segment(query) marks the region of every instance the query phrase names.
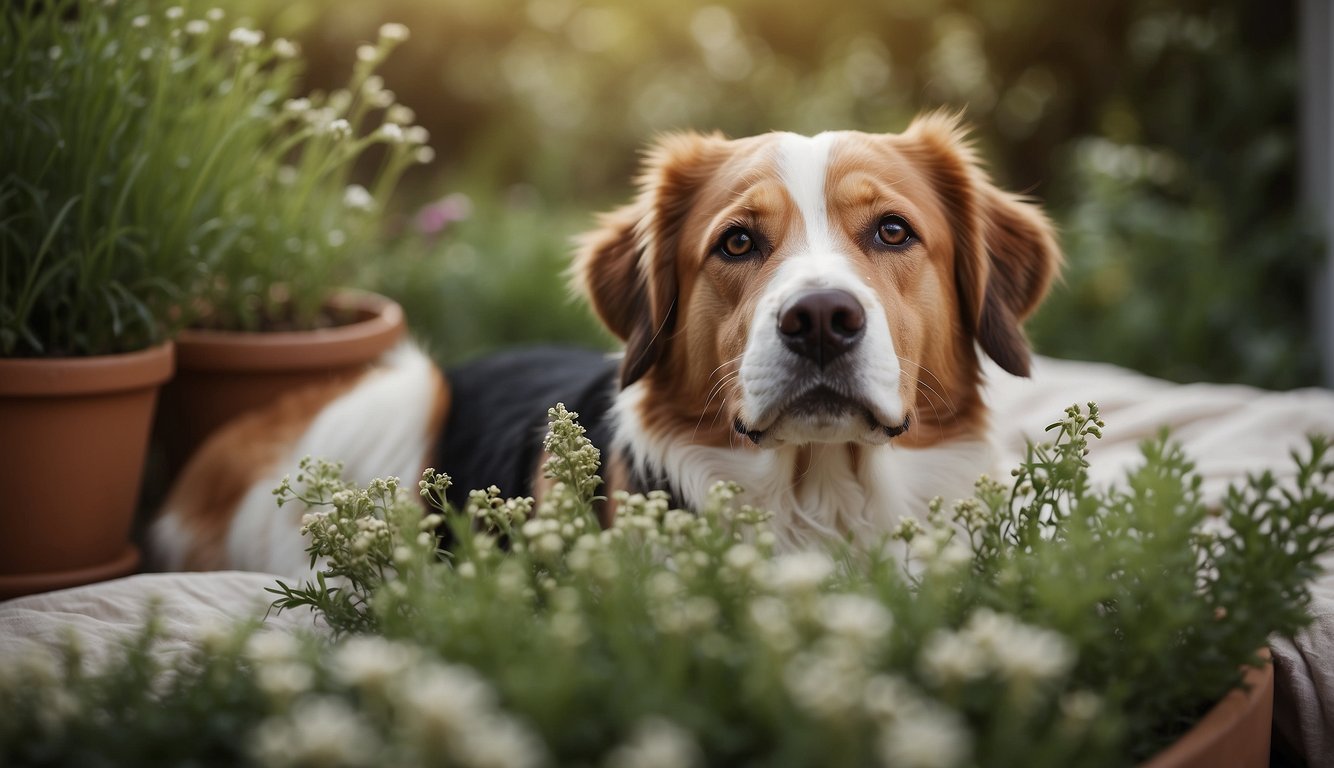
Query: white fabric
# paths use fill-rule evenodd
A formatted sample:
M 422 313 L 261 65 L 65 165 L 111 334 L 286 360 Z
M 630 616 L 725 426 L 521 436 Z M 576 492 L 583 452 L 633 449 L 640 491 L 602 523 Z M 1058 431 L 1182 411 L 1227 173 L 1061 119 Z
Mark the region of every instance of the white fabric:
M 263 589 L 274 586 L 277 577 L 267 574 L 226 571 L 164 574 L 143 574 L 91 585 L 13 599 L 0 604 L 0 664 L 37 652 L 58 647 L 73 636 L 83 655 L 84 667 L 98 670 L 122 645 L 142 630 L 154 603 L 162 633 L 156 649 L 166 660 L 194 647 L 205 632 L 224 627 L 238 619 L 264 617 L 274 597 Z M 271 613 L 265 620 L 266 627 L 283 630 L 315 627 L 315 618 L 308 610 Z
M 997 440 L 1003 454 L 1003 466 L 1013 466 L 1023 453 L 1025 439 L 1042 439 L 1044 426 L 1058 420 L 1069 404 L 1097 401 L 1107 424 L 1105 438 L 1090 447 L 1094 480 L 1114 480 L 1138 459 L 1138 444 L 1166 424 L 1197 464 L 1206 497 L 1217 500 L 1229 483 L 1243 479 L 1246 473 L 1270 469 L 1281 475 L 1291 468 L 1289 452 L 1303 446 L 1305 433 L 1334 433 L 1334 392 L 1319 390 L 1272 393 L 1246 387 L 1200 384 L 1176 385 L 1109 365 L 1038 359 L 1032 380 L 1017 379 L 993 367 L 989 372 L 988 396 Z M 272 596 L 262 591 L 278 577 L 265 574 L 219 572 L 211 573 L 151 574 L 0 603 L 0 662 L 33 645 L 51 647 L 76 630 L 90 664 L 104 660 L 118 641 L 141 628 L 150 596 L 157 595 L 164 632 L 163 653 L 174 654 L 193 645 L 204 629 L 235 616 L 263 617 Z M 1315 768 L 1334 768 L 1334 577 L 1327 576 L 1316 586 L 1315 623 L 1295 639 L 1271 638 L 1276 673 L 1275 720 L 1278 733 Z M 267 623 L 279 628 L 314 627 L 310 613 L 286 613 L 268 618 Z

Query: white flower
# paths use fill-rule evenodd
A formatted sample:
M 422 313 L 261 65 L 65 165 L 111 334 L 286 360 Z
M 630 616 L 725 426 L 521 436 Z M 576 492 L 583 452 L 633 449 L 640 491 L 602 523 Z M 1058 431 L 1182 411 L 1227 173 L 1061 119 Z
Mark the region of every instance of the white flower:
M 224 11 L 220 8 L 215 7 L 206 12 L 205 16 L 209 21 L 216 22 L 221 20 L 224 16 Z
M 923 707 L 897 717 L 881 731 L 878 747 L 883 763 L 900 768 L 949 768 L 962 764 L 970 753 L 970 735 L 958 716 L 951 711 L 936 707 Z
M 860 683 L 865 672 L 858 659 L 845 652 L 834 650 L 834 652 L 804 652 L 792 658 L 784 669 L 783 682 L 794 703 L 815 716 L 831 721 L 843 719 L 861 704 L 862 693 Z
M 346 138 L 350 136 L 352 132 L 350 124 L 346 119 L 339 118 L 332 121 L 328 124 L 328 131 L 334 138 Z
M 817 610 L 819 621 L 826 631 L 834 635 L 864 643 L 873 643 L 885 637 L 892 625 L 890 614 L 878 601 L 861 595 L 843 594 L 822 597 Z
M 885 722 L 893 719 L 906 712 L 918 709 L 922 706 L 922 698 L 911 685 L 899 677 L 880 674 L 870 678 L 866 683 L 862 692 L 862 704 L 865 714 L 874 720 Z
M 339 699 L 322 697 L 300 700 L 287 718 L 266 720 L 256 731 L 254 751 L 261 764 L 272 766 L 317 765 L 322 766 L 346 766 L 363 765 L 372 761 L 378 742 L 376 734 L 351 707 Z
M 386 113 L 385 117 L 386 121 L 404 126 L 411 125 L 416 118 L 415 112 L 410 108 L 405 105 L 395 104 L 390 107 Z
M 288 661 L 295 659 L 299 653 L 300 647 L 296 639 L 285 632 L 274 630 L 257 632 L 248 639 L 245 646 L 245 655 L 251 660 L 259 664 Z
M 436 663 L 415 671 L 399 690 L 399 696 L 415 723 L 428 731 L 463 729 L 494 706 L 494 694 L 489 685 L 471 669 L 465 666 Z
M 359 61 L 368 63 L 377 62 L 380 56 L 378 49 L 374 46 L 366 44 L 362 44 L 356 48 L 356 56 Z
M 430 146 L 420 146 L 415 151 L 413 157 L 418 163 L 425 164 L 432 162 L 435 158 L 435 152 Z
M 184 13 L 184 9 L 179 6 L 174 6 L 168 8 L 165 12 L 165 17 L 172 20 L 177 20 L 183 17 Z
M 373 636 L 356 636 L 344 641 L 331 655 L 331 670 L 334 677 L 343 684 L 376 690 L 384 690 L 393 679 L 417 663 L 420 655 L 414 648 Z
M 242 27 L 239 27 L 232 30 L 229 34 L 229 40 L 233 43 L 243 47 L 257 47 L 262 41 L 264 36 L 262 32 Z
M 186 23 L 185 28 L 186 33 L 193 35 L 203 35 L 209 30 L 209 24 L 206 20 L 196 19 Z
M 404 140 L 404 133 L 402 129 L 398 124 L 390 122 L 386 122 L 379 127 L 378 132 L 379 136 L 388 142 L 393 143 L 402 143 Z
M 54 61 L 60 59 L 63 54 L 63 50 L 58 46 L 51 46 L 48 51 L 49 58 Z
M 294 58 L 299 55 L 299 47 L 293 42 L 285 38 L 278 38 L 273 41 L 272 47 L 274 52 L 278 57 L 286 59 Z
M 386 23 L 381 26 L 379 30 L 379 35 L 381 39 L 394 42 L 401 42 L 407 40 L 409 36 L 409 30 L 405 25 L 398 23 Z
M 695 740 L 691 734 L 668 720 L 652 717 L 638 722 L 626 743 L 616 748 L 608 757 L 605 764 L 607 768 L 688 768 L 702 764 L 703 756 Z
M 145 28 L 150 23 L 150 17 L 147 15 L 140 15 L 132 18 L 131 24 L 134 28 L 139 29 Z
M 291 113 L 305 113 L 311 108 L 311 102 L 306 98 L 288 99 L 283 105 L 284 111 Z
M 990 659 L 984 649 L 977 644 L 971 636 L 961 633 L 938 630 L 927 636 L 919 658 L 919 665 L 924 676 L 929 680 L 939 685 L 955 685 L 979 679 L 989 673 Z
M 819 587 L 834 571 L 834 562 L 826 555 L 817 551 L 806 551 L 782 555 L 773 559 L 770 563 L 765 576 L 768 586 L 777 592 L 786 593 L 812 591 Z
M 315 679 L 314 671 L 306 664 L 296 661 L 282 661 L 278 662 L 267 662 L 258 668 L 255 675 L 258 686 L 272 697 L 280 699 L 289 699 L 306 692 L 310 689 Z

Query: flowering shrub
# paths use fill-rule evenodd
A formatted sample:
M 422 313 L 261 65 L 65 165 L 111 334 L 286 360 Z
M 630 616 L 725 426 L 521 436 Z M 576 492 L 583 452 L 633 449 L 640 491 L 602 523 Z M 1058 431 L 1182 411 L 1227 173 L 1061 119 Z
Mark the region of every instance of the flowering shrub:
M 1108 766 L 1131 764 L 1173 737 L 1232 685 L 1271 631 L 1292 633 L 1304 624 L 1315 557 L 1334 548 L 1334 456 L 1329 439 L 1313 438 L 1290 486 L 1261 474 L 1229 494 L 1217 510 L 1202 505 L 1189 462 L 1163 438 L 1144 445 L 1144 463 L 1112 490 L 1089 485 L 1084 451 L 1102 427 L 1095 407 L 1069 409 L 1048 443 L 1031 446 L 1010 487 L 982 477 L 972 499 L 933 503 L 921 522 L 905 522 L 883 548 L 833 544 L 827 551 L 778 552 L 764 512 L 739 504 L 737 487 L 720 483 L 698 515 L 670 509 L 665 494 L 617 495 L 615 524 L 603 531 L 594 517 L 599 457 L 570 412 L 556 406 L 546 446 L 552 490 L 538 503 L 477 490 L 458 512 L 443 505 L 448 478 L 428 470 L 413 493 L 392 477 L 359 489 L 340 481 L 338 466 L 310 460 L 275 492 L 281 504 L 303 503 L 316 579 L 275 588 L 278 609 L 315 608 L 335 638 L 294 638 L 249 627 L 209 635 L 198 653 L 165 671 L 150 660 L 153 627 L 108 671 L 89 676 L 41 662 L 11 665 L 0 676 L 0 707 L 16 715 L 0 722 L 0 753 L 16 764 L 173 762 L 264 765 L 655 766 L 725 765 Z M 434 510 L 423 517 L 417 495 Z

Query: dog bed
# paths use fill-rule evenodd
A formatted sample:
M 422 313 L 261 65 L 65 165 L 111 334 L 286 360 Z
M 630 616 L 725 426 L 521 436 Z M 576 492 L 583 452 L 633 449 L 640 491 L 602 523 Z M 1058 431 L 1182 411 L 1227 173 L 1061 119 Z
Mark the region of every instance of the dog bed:
M 1113 480 L 1138 459 L 1138 444 L 1167 425 L 1197 465 L 1206 498 L 1218 499 L 1230 483 L 1268 468 L 1281 475 L 1291 467 L 1290 452 L 1303 446 L 1307 432 L 1334 433 L 1334 392 L 1314 389 L 1277 393 L 1247 387 L 1204 384 L 1177 385 L 1105 364 L 1037 359 L 1031 380 L 1015 378 L 991 366 L 987 394 L 1004 467 L 1017 464 L 1027 439 L 1035 439 L 1073 402 L 1097 401 L 1107 422 L 1106 437 L 1092 445 L 1090 458 L 1095 481 Z M 210 573 L 147 574 L 0 603 L 0 658 L 8 659 L 77 634 L 87 664 L 98 664 L 122 638 L 139 629 L 154 602 L 164 636 L 159 653 L 175 654 L 191 647 L 209 629 L 237 616 L 264 617 L 271 596 L 264 592 L 276 575 L 214 571 Z M 1326 575 L 1316 586 L 1315 623 L 1294 639 L 1274 638 L 1271 642 L 1276 673 L 1275 728 L 1280 741 L 1314 768 L 1334 768 L 1334 575 Z M 316 626 L 310 613 L 290 612 L 265 619 L 274 630 Z

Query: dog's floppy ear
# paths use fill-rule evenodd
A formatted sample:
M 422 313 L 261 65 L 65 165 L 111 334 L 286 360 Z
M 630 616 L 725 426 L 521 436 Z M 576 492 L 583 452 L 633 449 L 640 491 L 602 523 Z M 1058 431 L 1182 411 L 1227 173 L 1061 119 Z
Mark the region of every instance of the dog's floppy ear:
M 675 330 L 678 294 L 676 259 L 680 229 L 701 185 L 711 176 L 721 161 L 726 142 L 721 136 L 683 133 L 663 136 L 645 156 L 636 201 L 599 218 L 598 228 L 580 237 L 572 271 L 574 288 L 585 295 L 604 325 L 627 344 L 621 370 L 621 387 L 628 386 L 642 377 L 665 354 Z
M 904 136 L 915 139 L 945 204 L 955 219 L 956 277 L 963 323 L 985 353 L 1005 370 L 1017 376 L 1029 376 L 1031 353 L 1021 325 L 1044 297 L 1063 260 L 1052 224 L 1035 204 L 997 188 L 978 163 L 956 118 L 937 113 L 916 119 Z

